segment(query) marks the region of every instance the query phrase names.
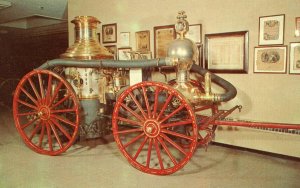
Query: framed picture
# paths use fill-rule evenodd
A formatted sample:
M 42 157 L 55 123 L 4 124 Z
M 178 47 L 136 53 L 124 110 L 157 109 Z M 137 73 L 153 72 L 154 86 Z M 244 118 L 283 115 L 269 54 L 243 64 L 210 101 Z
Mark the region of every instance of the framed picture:
M 189 30 L 186 34 L 185 37 L 190 39 L 196 43 L 199 44 L 203 43 L 202 42 L 202 25 L 200 24 L 191 24 L 193 25 L 189 25 Z
M 281 15 L 268 16 L 260 17 L 259 20 L 259 45 L 273 45 L 284 44 L 284 29 L 285 15 L 283 14 Z
M 119 43 L 120 47 L 130 47 L 130 32 L 121 32 L 120 35 Z
M 158 26 L 154 27 L 154 57 L 157 58 L 166 57 L 167 53 L 167 48 L 170 42 L 174 40 L 176 37 L 175 26 L 173 25 L 167 25 L 165 26 Z
M 152 59 L 152 55 L 151 51 L 135 51 L 134 56 L 133 60 L 134 59 Z
M 111 24 L 102 25 L 102 42 L 105 43 L 113 43 L 117 42 L 117 24 L 115 23 Z
M 254 52 L 254 72 L 257 73 L 286 73 L 286 58 L 287 60 L 286 54 L 287 46 L 258 46 L 260 47 L 255 47 Z
M 131 56 L 133 55 L 130 53 L 132 50 L 132 48 L 131 47 L 127 47 L 125 48 L 118 48 L 118 59 L 121 60 L 131 60 L 132 58 Z
M 148 30 L 144 31 L 139 31 L 135 33 L 136 41 L 136 50 L 139 51 L 150 51 L 150 31 Z
M 296 37 L 300 37 L 300 17 L 296 17 L 295 20 L 295 35 Z
M 247 73 L 248 69 L 248 31 L 241 31 L 237 32 L 222 33 L 212 34 L 205 34 L 205 68 L 212 72 L 219 73 Z
M 103 46 L 108 49 L 108 51 L 114 55 L 114 59 L 117 59 L 117 46 L 115 45 L 106 45 L 108 46 Z
M 290 70 L 290 74 L 300 74 L 300 42 L 294 42 L 290 43 Z

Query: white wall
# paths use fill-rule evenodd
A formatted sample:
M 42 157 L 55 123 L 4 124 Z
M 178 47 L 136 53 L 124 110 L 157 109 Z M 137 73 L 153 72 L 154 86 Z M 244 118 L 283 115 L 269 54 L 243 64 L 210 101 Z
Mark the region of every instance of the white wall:
M 299 42 L 300 38 L 294 37 L 295 21 L 295 17 L 300 17 L 300 0 L 187 0 L 183 1 L 171 0 L 150 0 L 146 1 L 136 0 L 69 0 L 69 12 L 68 16 L 70 20 L 79 15 L 88 15 L 97 17 L 103 24 L 118 23 L 118 32 L 131 32 L 131 46 L 135 49 L 135 43 L 134 32 L 142 30 L 150 30 L 151 38 L 151 47 L 153 52 L 153 27 L 165 25 L 174 24 L 176 20 L 177 13 L 180 9 L 186 11 L 188 18 L 189 24 L 202 24 L 203 34 L 249 30 L 249 74 L 221 74 L 221 76 L 229 81 L 238 88 L 238 96 L 233 100 L 225 104 L 224 108 L 239 104 L 243 105 L 242 113 L 236 113 L 232 115 L 243 119 L 261 121 L 275 122 L 296 123 L 300 124 L 300 75 L 280 74 L 253 74 L 253 61 L 254 47 L 258 45 L 258 33 L 259 17 L 264 16 L 281 14 L 285 14 L 285 29 L 284 44 L 288 46 L 290 42 Z M 74 40 L 73 25 L 69 23 L 70 39 L 70 45 Z

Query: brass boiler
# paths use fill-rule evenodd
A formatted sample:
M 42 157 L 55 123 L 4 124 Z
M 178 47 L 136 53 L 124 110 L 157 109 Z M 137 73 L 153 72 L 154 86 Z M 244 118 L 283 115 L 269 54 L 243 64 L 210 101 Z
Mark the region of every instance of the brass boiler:
M 96 138 L 104 135 L 107 128 L 103 128 L 106 122 L 99 120 L 99 113 L 104 113 L 106 100 L 105 99 L 105 94 L 109 92 L 113 93 L 114 83 L 112 76 L 108 75 L 116 75 L 113 70 L 106 70 L 98 68 L 66 67 L 65 70 L 65 76 L 74 89 L 81 104 L 81 108 L 83 112 L 80 135 L 81 138 Z M 96 32 L 97 26 L 101 22 L 93 16 L 77 16 L 75 19 L 71 21 L 75 26 L 75 43 L 68 48 L 65 53 L 61 54 L 60 57 L 64 59 L 73 59 L 81 61 L 88 64 L 88 60 L 109 59 L 113 59 L 114 57 L 107 49 L 101 46 L 98 40 Z

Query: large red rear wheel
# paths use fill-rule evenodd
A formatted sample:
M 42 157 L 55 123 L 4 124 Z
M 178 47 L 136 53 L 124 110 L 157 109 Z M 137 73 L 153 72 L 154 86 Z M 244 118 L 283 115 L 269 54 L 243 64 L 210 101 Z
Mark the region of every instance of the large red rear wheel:
M 114 108 L 112 123 L 114 137 L 119 148 L 123 154 L 134 167 L 144 172 L 159 175 L 165 175 L 173 173 L 180 169 L 190 160 L 197 145 L 197 130 L 196 119 L 192 108 L 182 94 L 166 84 L 155 82 L 142 82 L 130 87 L 122 93 L 118 99 Z M 193 131 L 187 132 L 186 128 Z M 184 148 L 183 144 L 189 146 Z
M 48 155 L 57 155 L 67 150 L 72 145 L 76 138 L 79 126 L 79 103 L 75 93 L 72 87 L 65 79 L 50 71 L 46 70 L 33 70 L 24 76 L 20 81 L 16 89 L 13 101 L 13 113 L 16 127 L 26 145 L 36 152 Z

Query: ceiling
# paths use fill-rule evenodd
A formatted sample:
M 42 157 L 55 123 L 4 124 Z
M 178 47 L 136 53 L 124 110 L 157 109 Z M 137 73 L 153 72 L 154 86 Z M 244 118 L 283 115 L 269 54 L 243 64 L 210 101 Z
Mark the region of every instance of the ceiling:
M 0 0 L 0 35 L 6 34 L 14 31 L 27 30 L 34 28 L 45 26 L 53 25 L 61 23 L 67 23 L 67 0 Z

